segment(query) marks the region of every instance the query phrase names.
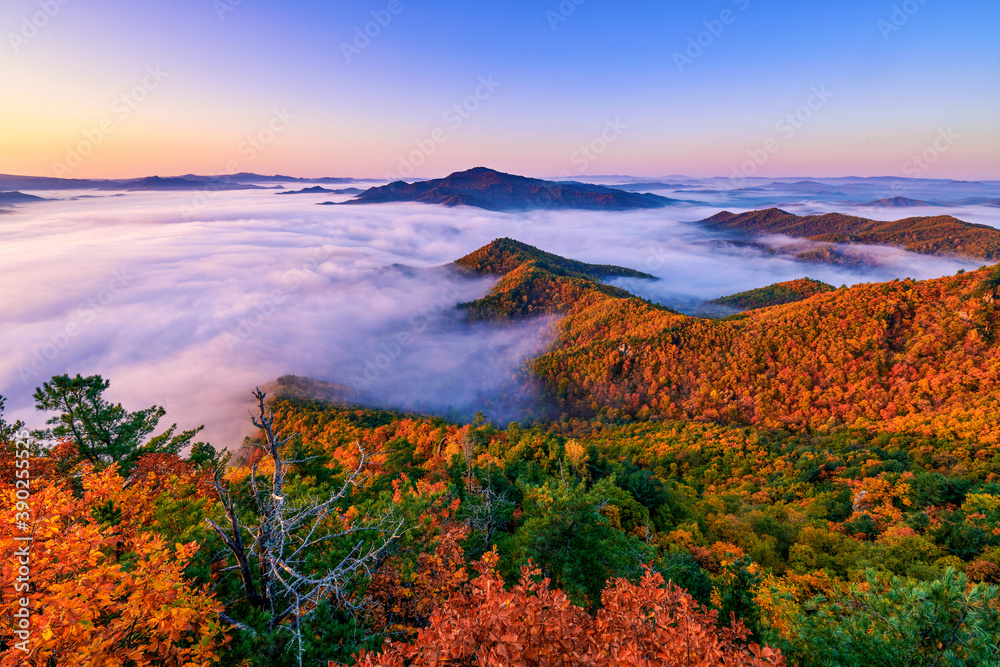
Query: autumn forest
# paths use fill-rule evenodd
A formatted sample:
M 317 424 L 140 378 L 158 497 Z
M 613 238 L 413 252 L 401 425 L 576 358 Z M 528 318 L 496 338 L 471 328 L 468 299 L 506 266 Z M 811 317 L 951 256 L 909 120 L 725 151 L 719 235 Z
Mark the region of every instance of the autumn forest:
M 555 316 L 556 342 L 511 378 L 511 393 L 539 392 L 536 416 L 504 426 L 479 414 L 467 422 L 310 399 L 291 377 L 256 395 L 255 436 L 229 454 L 198 441 L 199 431 L 162 426 L 162 407 L 131 412 L 103 397 L 111 381 L 97 376 L 54 376 L 35 391 L 35 407 L 49 417 L 47 429 L 28 433 L 21 423 L 2 422 L 0 547 L 5 582 L 0 629 L 0 665 L 137 665 L 267 665 L 984 665 L 998 657 L 1000 561 L 1000 270 L 988 268 L 927 281 L 900 280 L 838 289 L 808 278 L 718 300 L 737 314 L 719 318 L 686 316 L 607 284 L 612 277 L 653 278 L 635 270 L 572 261 L 502 238 L 456 262 L 456 271 L 500 279 L 487 297 L 458 306 L 466 317 L 496 326 L 541 314 Z M 29 613 L 40 633 L 26 659 L 18 647 L 18 615 Z M 16 586 L 26 535 L 32 548 L 30 585 Z

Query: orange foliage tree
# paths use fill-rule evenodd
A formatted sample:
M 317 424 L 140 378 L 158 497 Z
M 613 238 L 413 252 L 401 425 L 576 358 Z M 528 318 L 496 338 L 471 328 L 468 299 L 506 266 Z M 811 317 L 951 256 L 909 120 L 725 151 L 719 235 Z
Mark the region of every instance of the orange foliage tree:
M 468 583 L 468 575 L 465 566 L 464 552 L 459 542 L 468 537 L 470 531 L 467 526 L 452 523 L 444 527 L 437 548 L 432 552 L 420 554 L 417 559 L 417 565 L 412 573 L 405 572 L 402 558 L 398 556 L 387 561 L 374 576 L 366 592 L 366 599 L 369 610 L 369 620 L 372 627 L 383 629 L 387 633 L 412 637 L 418 629 L 427 626 L 431 615 L 439 602 L 450 597 Z
M 0 667 L 58 665 L 198 667 L 214 663 L 223 638 L 217 618 L 221 607 L 210 594 L 192 587 L 182 573 L 198 547 L 197 543 L 167 545 L 161 535 L 141 528 L 150 523 L 156 491 L 150 485 L 140 484 L 127 487 L 114 466 L 97 473 L 87 466 L 82 470 L 83 495 L 77 498 L 66 485 L 44 482 L 30 494 L 29 533 L 15 523 L 17 509 L 16 492 L 12 486 L 0 489 L 2 512 L 0 520 L 0 569 L 3 591 L 0 601 Z M 14 613 L 20 611 L 27 600 L 29 637 L 24 644 Z M 25 560 L 29 581 L 18 581 Z M 17 539 L 29 534 L 31 542 Z

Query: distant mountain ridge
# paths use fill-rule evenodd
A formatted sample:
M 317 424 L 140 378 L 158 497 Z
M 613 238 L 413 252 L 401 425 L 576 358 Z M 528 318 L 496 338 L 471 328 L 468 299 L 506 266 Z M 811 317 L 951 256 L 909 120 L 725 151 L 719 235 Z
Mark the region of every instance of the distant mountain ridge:
M 384 186 L 371 188 L 346 204 L 363 204 L 405 202 L 414 202 L 452 206 L 464 205 L 496 211 L 518 211 L 538 209 L 625 210 L 660 208 L 682 202 L 646 193 L 634 193 L 608 187 L 575 182 L 555 182 L 508 174 L 481 167 L 461 172 L 456 172 L 444 178 L 410 183 L 396 181 Z
M 888 245 L 923 254 L 959 254 L 991 260 L 1000 259 L 1000 230 L 986 225 L 968 223 L 949 216 L 913 217 L 895 221 L 879 221 L 836 213 L 819 215 L 799 216 L 777 208 L 771 208 L 738 214 L 724 211 L 699 222 L 710 228 L 738 232 L 748 235 L 778 234 L 820 242 L 848 244 Z
M 91 189 L 155 189 L 151 187 L 143 187 L 143 183 L 156 185 L 157 181 L 173 182 L 176 186 L 168 188 L 166 182 L 159 189 L 219 189 L 224 186 L 228 189 L 245 189 L 231 186 L 250 185 L 258 183 L 313 183 L 338 184 L 381 179 L 361 179 L 334 177 L 304 178 L 277 175 L 271 176 L 243 172 L 230 175 L 203 175 L 187 174 L 182 176 L 170 177 L 151 176 L 139 178 L 119 179 L 84 179 L 28 176 L 0 174 L 0 190 L 44 190 Z
M 130 181 L 118 183 L 102 187 L 104 189 L 123 189 L 133 191 L 168 190 L 198 190 L 202 189 L 223 190 L 244 190 L 271 189 L 256 185 L 243 183 L 229 182 L 217 179 L 213 180 L 196 180 L 180 177 L 167 177 L 152 176 Z
M 275 183 L 312 183 L 335 184 L 344 184 L 359 181 L 369 181 L 374 179 L 358 179 L 347 177 L 320 177 L 316 178 L 296 177 L 281 175 L 275 175 L 271 176 L 247 172 L 242 172 L 230 175 L 203 176 L 191 174 L 182 177 L 194 180 L 220 180 L 239 183 L 260 183 L 264 182 Z
M 673 189 L 686 187 L 686 185 L 677 183 L 669 183 L 658 181 L 644 181 L 640 182 L 629 183 L 618 185 L 607 185 L 606 187 L 616 188 L 622 190 L 633 192 L 645 191 L 655 189 Z
M 281 195 L 304 194 L 327 194 L 350 195 L 362 194 L 363 190 L 356 188 L 332 189 L 325 188 L 321 186 L 314 186 L 297 190 L 284 191 L 275 193 Z
M 899 207 L 915 207 L 934 206 L 935 204 L 924 201 L 897 196 L 897 197 L 882 199 L 865 203 L 861 206 L 880 207 L 892 208 Z

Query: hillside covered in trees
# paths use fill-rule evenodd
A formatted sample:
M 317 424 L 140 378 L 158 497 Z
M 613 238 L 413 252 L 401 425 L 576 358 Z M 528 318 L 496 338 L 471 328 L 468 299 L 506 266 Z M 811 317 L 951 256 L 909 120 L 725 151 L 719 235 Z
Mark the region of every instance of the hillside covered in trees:
M 588 418 L 604 415 L 611 419 L 703 419 L 773 428 L 823 430 L 850 427 L 931 434 L 944 438 L 974 439 L 981 446 L 995 448 L 1000 431 L 996 415 L 1000 354 L 996 341 L 998 309 L 996 287 L 1000 279 L 993 268 L 922 282 L 907 280 L 862 285 L 819 294 L 804 301 L 753 311 L 735 321 L 712 322 L 665 312 L 633 299 L 599 299 L 574 307 L 563 321 L 555 348 L 534 362 L 535 373 L 544 379 L 567 416 Z
M 501 279 L 488 295 L 475 301 L 458 305 L 459 309 L 466 311 L 471 319 L 501 321 L 545 314 L 561 314 L 582 303 L 605 298 L 636 298 L 625 290 L 598 282 L 604 278 L 625 277 L 655 280 L 654 276 L 630 269 L 609 265 L 594 265 L 566 259 L 513 240 L 505 238 L 496 240 L 453 263 L 462 271 L 477 275 L 500 275 Z
M 800 301 L 819 293 L 834 291 L 834 287 L 825 283 L 807 278 L 787 281 L 710 300 L 708 304 L 727 307 L 742 311 L 750 310 Z
M 197 440 L 199 430 L 161 429 L 162 407 L 131 411 L 106 399 L 107 379 L 58 375 L 35 390 L 36 407 L 50 417 L 47 429 L 32 433 L 0 419 L 0 491 L 5 498 L 0 534 L 4 587 L 16 584 L 18 551 L 31 535 L 31 584 L 0 597 L 0 665 L 193 665 L 804 665 L 985 665 L 1000 658 L 1000 424 L 998 420 L 1000 271 L 992 268 L 926 281 L 898 281 L 841 288 L 799 281 L 785 287 L 797 300 L 781 304 L 779 286 L 752 294 L 749 313 L 722 321 L 684 316 L 599 281 L 614 276 L 646 277 L 625 268 L 582 264 L 503 238 L 457 261 L 462 271 L 501 277 L 489 295 L 462 307 L 472 319 L 502 322 L 539 314 L 560 315 L 554 345 L 525 368 L 526 379 L 539 384 L 556 418 L 503 425 L 479 415 L 469 423 L 304 398 L 287 379 L 275 398 L 256 393 L 255 435 L 232 460 Z M 20 653 L 17 614 L 24 607 L 32 620 L 31 653 Z
M 750 235 L 777 234 L 819 242 L 894 246 L 922 254 L 957 254 L 992 260 L 1000 260 L 1000 230 L 987 225 L 968 223 L 947 215 L 909 218 L 893 221 L 879 221 L 836 213 L 818 215 L 798 216 L 777 208 L 771 208 L 738 214 L 724 211 L 699 222 L 711 228 Z

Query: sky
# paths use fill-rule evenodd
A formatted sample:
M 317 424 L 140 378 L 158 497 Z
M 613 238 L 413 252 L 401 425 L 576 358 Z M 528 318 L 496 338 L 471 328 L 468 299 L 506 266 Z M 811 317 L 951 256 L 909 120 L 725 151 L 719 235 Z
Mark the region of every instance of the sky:
M 615 174 L 725 176 L 754 159 L 760 176 L 910 176 L 1000 180 L 1000 2 L 979 0 L 843 0 L 832 4 L 779 0 L 717 0 L 694 2 L 575 0 L 339 0 L 5 0 L 0 6 L 0 173 L 98 178 L 248 171 L 306 176 L 435 177 L 479 165 L 539 177 Z

